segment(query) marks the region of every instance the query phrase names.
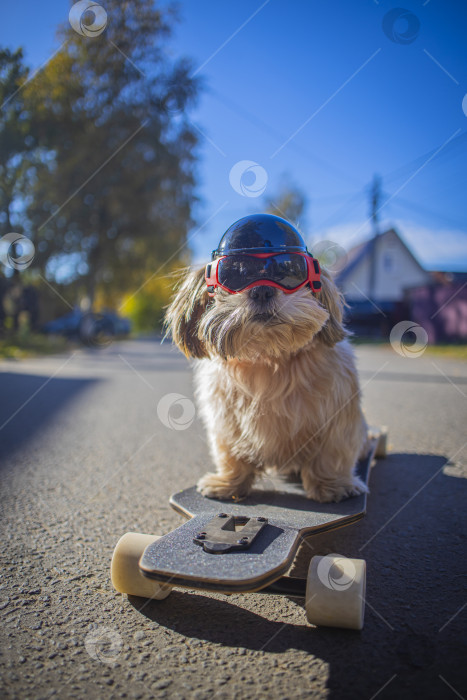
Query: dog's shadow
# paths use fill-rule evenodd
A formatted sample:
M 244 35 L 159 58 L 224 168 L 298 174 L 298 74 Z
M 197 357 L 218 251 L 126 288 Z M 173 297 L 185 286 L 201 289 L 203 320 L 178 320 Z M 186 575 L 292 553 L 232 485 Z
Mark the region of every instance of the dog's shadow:
M 310 558 L 314 555 L 335 552 L 351 557 L 366 558 L 368 569 L 366 624 L 362 632 L 335 629 L 315 628 L 307 624 L 304 610 L 302 624 L 290 623 L 279 614 L 289 606 L 278 597 L 264 597 L 264 615 L 242 607 L 241 596 L 218 598 L 191 591 L 174 590 L 165 601 L 144 601 L 139 598 L 130 598 L 132 605 L 149 619 L 186 637 L 231 647 L 278 653 L 294 648 L 314 654 L 331 663 L 367 667 L 373 660 L 377 666 L 383 654 L 402 673 L 413 655 L 422 655 L 422 664 L 433 664 L 435 641 L 430 641 L 434 632 L 443 631 L 443 654 L 449 655 L 458 643 L 458 626 L 455 620 L 444 629 L 443 625 L 464 602 L 461 582 L 463 574 L 462 557 L 454 550 L 465 532 L 467 482 L 443 456 L 413 454 L 392 454 L 378 461 L 371 474 L 367 516 L 359 522 L 332 532 L 317 535 L 303 543 L 291 573 L 297 577 L 305 575 Z M 304 598 L 288 598 L 295 605 L 303 607 Z M 333 687 L 331 672 L 329 686 Z

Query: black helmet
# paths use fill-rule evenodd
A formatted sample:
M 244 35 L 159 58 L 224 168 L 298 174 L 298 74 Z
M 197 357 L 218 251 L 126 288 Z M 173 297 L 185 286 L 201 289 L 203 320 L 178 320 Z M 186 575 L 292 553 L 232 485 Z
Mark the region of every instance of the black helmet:
M 256 214 L 242 218 L 229 227 L 222 237 L 217 249 L 212 252 L 212 260 L 233 253 L 268 253 L 295 252 L 308 253 L 305 242 L 299 232 L 288 222 L 284 219 L 271 214 Z

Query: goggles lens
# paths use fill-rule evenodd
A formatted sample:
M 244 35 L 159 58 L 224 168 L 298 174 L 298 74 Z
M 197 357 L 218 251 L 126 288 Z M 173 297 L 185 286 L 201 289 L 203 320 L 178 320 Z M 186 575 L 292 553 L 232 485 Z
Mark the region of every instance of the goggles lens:
M 219 284 L 234 292 L 238 292 L 251 284 L 260 280 L 275 282 L 286 290 L 293 290 L 305 282 L 308 278 L 308 270 L 306 258 L 302 255 L 290 253 L 285 253 L 266 257 L 256 257 L 248 255 L 237 254 L 229 255 L 219 260 L 217 271 Z

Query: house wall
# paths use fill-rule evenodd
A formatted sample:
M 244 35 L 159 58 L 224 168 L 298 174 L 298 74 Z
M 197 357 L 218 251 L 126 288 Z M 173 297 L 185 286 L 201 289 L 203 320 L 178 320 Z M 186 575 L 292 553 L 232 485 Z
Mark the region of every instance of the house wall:
M 426 286 L 415 289 L 409 290 L 407 294 L 410 310 L 410 318 L 424 328 L 427 333 L 429 343 L 452 342 L 467 342 L 467 287 L 460 283 L 447 285 Z
M 416 262 L 396 234 L 392 231 L 388 231 L 377 240 L 375 276 L 375 289 L 373 295 L 370 291 L 370 255 L 366 255 L 360 263 L 349 275 L 342 285 L 342 290 L 349 301 L 361 301 L 368 297 L 377 303 L 379 301 L 398 301 L 403 299 L 406 287 L 413 287 L 423 285 L 429 282 L 429 276 Z

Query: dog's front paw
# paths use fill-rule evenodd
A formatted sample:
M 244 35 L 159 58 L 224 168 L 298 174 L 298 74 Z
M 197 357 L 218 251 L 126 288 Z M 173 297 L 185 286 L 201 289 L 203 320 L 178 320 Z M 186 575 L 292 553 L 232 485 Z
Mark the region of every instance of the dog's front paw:
M 338 502 L 346 498 L 359 495 L 363 493 L 368 493 L 369 489 L 358 477 L 354 476 L 349 482 L 345 483 L 337 482 L 338 483 L 322 482 L 318 481 L 308 485 L 306 492 L 308 497 L 321 503 L 332 502 Z
M 197 482 L 197 490 L 205 497 L 223 500 L 238 500 L 247 494 L 247 490 L 239 488 L 226 480 L 216 473 L 207 473 Z
M 357 496 L 364 493 L 369 493 L 369 489 L 367 485 L 357 476 L 353 476 L 351 481 L 343 487 L 346 494 L 342 498 L 353 496 Z

